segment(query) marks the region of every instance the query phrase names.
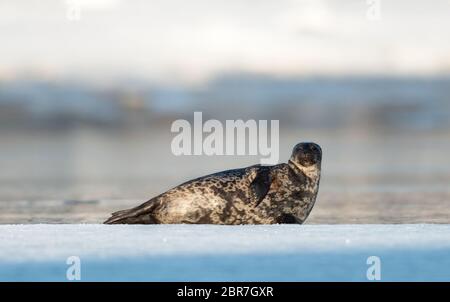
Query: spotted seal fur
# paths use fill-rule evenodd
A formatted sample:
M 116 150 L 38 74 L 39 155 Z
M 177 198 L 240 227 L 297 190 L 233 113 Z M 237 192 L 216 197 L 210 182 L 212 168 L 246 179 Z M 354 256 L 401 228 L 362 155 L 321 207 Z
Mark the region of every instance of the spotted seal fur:
M 320 146 L 314 143 L 300 143 L 295 146 L 288 162 L 271 166 L 256 165 L 245 168 L 224 171 L 198 178 L 184 183 L 134 208 L 113 213 L 104 223 L 109 224 L 225 224 L 231 225 L 250 224 L 303 223 L 310 213 L 315 202 L 319 186 L 321 168 L 322 152 Z

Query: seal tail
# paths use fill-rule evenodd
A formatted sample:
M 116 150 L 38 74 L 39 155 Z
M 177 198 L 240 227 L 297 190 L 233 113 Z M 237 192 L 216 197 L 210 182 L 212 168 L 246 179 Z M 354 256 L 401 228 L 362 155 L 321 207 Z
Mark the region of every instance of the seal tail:
M 118 211 L 111 214 L 111 217 L 104 221 L 104 224 L 157 224 L 158 222 L 153 218 L 151 214 L 155 207 L 156 203 L 153 199 L 137 207 L 130 209 Z

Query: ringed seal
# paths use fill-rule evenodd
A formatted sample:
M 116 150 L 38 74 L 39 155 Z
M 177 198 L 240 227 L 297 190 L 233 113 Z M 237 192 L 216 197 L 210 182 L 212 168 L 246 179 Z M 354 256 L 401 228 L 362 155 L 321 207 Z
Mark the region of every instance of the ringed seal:
M 255 165 L 245 168 L 224 171 L 191 180 L 165 192 L 134 208 L 116 212 L 103 223 L 108 224 L 225 224 L 232 225 L 249 224 L 304 223 L 314 205 L 318 191 L 320 178 L 322 154 L 320 146 L 314 143 L 300 143 L 295 146 L 288 162 L 271 166 Z

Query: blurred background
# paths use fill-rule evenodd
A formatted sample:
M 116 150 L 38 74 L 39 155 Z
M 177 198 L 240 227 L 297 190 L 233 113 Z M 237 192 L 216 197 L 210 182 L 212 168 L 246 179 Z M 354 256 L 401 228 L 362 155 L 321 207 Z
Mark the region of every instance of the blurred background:
M 322 146 L 324 153 L 322 181 L 317 202 L 307 223 L 450 223 L 450 18 L 450 1 L 302 0 L 260 1 L 175 0 L 163 1 L 79 0 L 60 1 L 0 0 L 0 223 L 99 223 L 113 211 L 138 204 L 188 179 L 221 170 L 259 163 L 258 156 L 174 156 L 171 151 L 171 123 L 178 118 L 193 120 L 194 111 L 203 111 L 203 119 L 263 119 L 280 121 L 280 162 L 286 162 L 294 144 L 301 141 L 315 141 Z

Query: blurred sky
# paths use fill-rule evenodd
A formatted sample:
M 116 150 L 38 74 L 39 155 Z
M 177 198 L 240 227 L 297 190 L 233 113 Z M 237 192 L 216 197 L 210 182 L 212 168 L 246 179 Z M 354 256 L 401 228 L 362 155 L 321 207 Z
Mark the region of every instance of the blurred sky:
M 391 75 L 414 75 L 447 74 L 450 70 L 450 0 L 425 1 L 380 0 L 380 20 L 367 19 L 367 11 L 375 0 L 327 0 L 283 0 L 279 1 L 251 0 L 228 1 L 206 0 L 123 1 L 119 0 L 0 0 L 0 80 L 32 75 L 49 78 L 74 77 L 112 79 L 116 77 L 133 76 L 161 82 L 200 83 L 221 73 L 241 71 L 287 76 L 300 75 L 386 74 Z M 80 6 L 80 20 L 70 20 L 70 10 Z

